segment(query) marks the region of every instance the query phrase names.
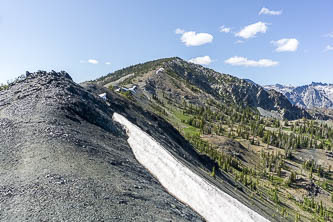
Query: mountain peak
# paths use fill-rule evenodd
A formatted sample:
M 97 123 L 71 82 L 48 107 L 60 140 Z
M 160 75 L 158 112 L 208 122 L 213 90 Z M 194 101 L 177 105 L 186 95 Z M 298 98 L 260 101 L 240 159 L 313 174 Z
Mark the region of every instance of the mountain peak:
M 291 103 L 300 107 L 312 109 L 313 108 L 333 108 L 333 85 L 325 83 L 319 82 L 312 82 L 311 84 L 295 87 L 290 87 L 277 84 L 273 86 L 265 86 L 265 89 L 273 89 L 280 92 L 286 96 Z
M 327 86 L 328 84 L 327 83 L 317 82 L 313 82 L 309 85 L 316 86 Z
M 169 125 L 160 118 L 142 110 L 116 94 L 102 87 L 94 86 L 107 94 L 108 102 L 91 91 L 89 87 L 85 88 L 73 82 L 67 72 L 51 72 L 39 71 L 32 73 L 27 73 L 17 80 L 6 90 L 0 92 L 0 169 L 1 175 L 0 198 L 0 207 L 9 206 L 8 210 L 0 212 L 0 221 L 13 221 L 20 220 L 39 221 L 49 221 L 56 217 L 62 221 L 92 221 L 133 220 L 144 221 L 149 218 L 154 221 L 160 221 L 165 217 L 175 221 L 188 221 L 192 220 L 201 221 L 201 216 L 188 207 L 171 196 L 165 190 L 156 180 L 135 158 L 127 141 L 127 137 L 121 126 L 112 119 L 115 110 L 135 121 L 140 127 L 150 131 L 155 137 L 157 141 L 164 140 L 184 156 L 190 156 L 189 151 L 194 152 L 188 143 Z M 173 211 L 169 206 L 174 206 L 177 212 Z M 27 220 L 26 212 L 30 212 Z
M 57 72 L 53 70 L 49 72 L 40 70 L 37 71 L 32 73 L 28 71 L 15 79 L 11 82 L 10 81 L 9 86 L 12 86 L 23 81 L 31 79 L 42 78 L 46 78 L 50 80 L 54 80 L 67 79 L 72 81 L 72 79 L 70 75 L 67 72 L 63 71 Z
M 197 64 L 188 62 L 178 57 L 171 58 L 166 58 L 135 65 L 116 71 L 96 80 L 99 84 L 108 87 L 111 85 L 119 87 L 120 86 L 131 87 L 134 85 L 138 86 L 138 89 L 143 91 L 143 95 L 148 98 L 155 98 L 157 92 L 166 93 L 170 94 L 170 97 L 179 101 L 186 100 L 190 103 L 197 105 L 202 105 L 206 104 L 208 98 L 214 98 L 217 103 L 234 104 L 235 106 L 248 107 L 255 109 L 259 107 L 269 110 L 279 111 L 283 118 L 294 119 L 300 118 L 305 115 L 300 109 L 293 107 L 290 103 L 282 94 L 268 93 L 260 86 L 238 78 L 228 74 L 224 74 Z M 163 72 L 157 72 L 161 67 L 165 68 Z

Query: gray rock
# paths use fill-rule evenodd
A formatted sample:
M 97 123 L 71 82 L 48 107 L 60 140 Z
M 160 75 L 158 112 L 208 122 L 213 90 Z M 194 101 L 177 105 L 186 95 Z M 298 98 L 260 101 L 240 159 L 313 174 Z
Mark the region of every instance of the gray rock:
M 73 82 L 68 74 L 64 72 L 48 72 L 41 71 L 31 74 L 10 86 L 9 90 L 0 92 L 0 216 L 0 221 L 164 221 L 168 220 L 177 221 L 202 221 L 202 217 L 188 207 L 171 196 L 165 190 L 136 160 L 127 142 L 127 138 L 121 127 L 112 121 L 113 108 L 108 106 L 101 98 Z M 124 101 L 115 99 L 114 107 L 121 109 Z M 168 207 L 172 204 L 178 207 L 179 211 L 174 211 Z M 124 196 L 125 189 L 128 194 Z

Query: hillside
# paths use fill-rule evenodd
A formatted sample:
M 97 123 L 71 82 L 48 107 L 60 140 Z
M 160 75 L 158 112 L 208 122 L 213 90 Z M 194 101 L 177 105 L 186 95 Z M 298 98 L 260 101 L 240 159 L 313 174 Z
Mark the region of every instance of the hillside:
M 105 76 L 96 80 L 98 84 L 106 86 L 130 86 L 137 85 L 147 97 L 151 97 L 156 94 L 162 93 L 173 96 L 178 102 L 185 101 L 194 105 L 201 105 L 206 103 L 208 99 L 212 99 L 218 103 L 221 103 L 244 107 L 250 107 L 255 110 L 260 107 L 259 111 L 263 110 L 274 113 L 279 118 L 292 120 L 304 117 L 310 118 L 309 113 L 294 106 L 281 94 L 275 91 L 266 91 L 263 87 L 235 77 L 227 74 L 223 74 L 196 64 L 189 63 L 177 57 L 157 60 L 128 67 Z
M 256 84 L 189 63 L 177 58 L 170 58 L 145 63 L 133 66 L 120 70 L 94 81 L 94 83 L 104 87 L 160 116 L 175 127 L 193 146 L 199 153 L 209 156 L 217 164 L 219 169 L 234 182 L 234 189 L 244 191 L 244 186 L 249 190 L 244 192 L 254 199 L 269 200 L 265 204 L 268 208 L 276 210 L 272 215 L 276 220 L 299 221 L 324 221 L 333 216 L 332 208 L 333 184 L 331 166 L 333 162 L 331 156 L 331 151 L 333 147 L 333 129 L 330 122 L 313 120 L 307 112 L 294 106 L 280 93 L 273 90 L 267 91 Z M 299 115 L 300 119 L 288 121 L 286 117 L 288 113 L 294 118 Z
M 127 137 L 120 126 L 112 120 L 112 115 L 115 109 L 124 109 L 123 113 L 130 112 L 132 119 L 138 118 L 144 120 L 145 129 L 155 132 L 160 132 L 163 128 L 156 129 L 156 117 L 152 115 L 145 118 L 140 111 L 125 110 L 124 101 L 115 95 L 113 106 L 109 107 L 103 100 L 73 82 L 68 74 L 39 72 L 32 74 L 26 79 L 16 83 L 7 90 L 0 92 L 0 173 L 0 221 L 148 221 L 162 221 L 167 218 L 177 221 L 202 221 L 201 216 L 168 194 L 165 190 L 149 172 L 137 162 L 127 142 Z M 175 144 L 183 142 L 180 137 L 169 129 L 170 133 L 163 137 L 165 141 Z M 187 154 L 185 150 L 179 149 L 179 153 Z M 146 124 L 151 121 L 151 125 Z M 163 121 L 158 124 L 163 125 Z
M 47 72 L 40 71 L 21 78 L 0 93 L 0 123 L 1 129 L 0 154 L 0 221 L 49 221 L 55 218 L 60 221 L 161 221 L 169 220 L 178 221 L 204 221 L 203 217 L 168 193 L 146 166 L 140 164 L 127 135 L 122 126 L 114 118 L 116 113 L 127 119 L 152 140 L 157 142 L 180 163 L 195 175 L 213 186 L 220 192 L 236 203 L 241 203 L 240 207 L 230 206 L 236 213 L 240 209 L 251 210 L 243 216 L 258 214 L 272 221 L 277 221 L 272 216 L 274 205 L 268 201 L 264 201 L 255 196 L 251 198 L 247 193 L 248 188 L 218 169 L 218 165 L 206 155 L 198 153 L 187 140 L 182 137 L 176 129 L 162 118 L 146 110 L 120 95 L 95 84 L 87 83 L 81 86 L 73 82 L 67 73 Z M 97 96 L 105 92 L 105 99 Z M 214 177 L 209 176 L 214 168 Z M 236 217 L 242 215 L 237 213 Z
M 330 221 L 333 217 L 333 174 L 332 169 L 333 128 L 329 122 L 312 120 L 304 118 L 290 121 L 262 116 L 252 104 L 260 104 L 264 101 L 260 95 L 262 88 L 228 75 L 222 75 L 211 70 L 185 62 L 176 57 L 146 63 L 115 72 L 115 76 L 102 77 L 97 81 L 76 84 L 66 72 L 46 72 L 28 73 L 0 91 L 0 159 L 0 221 L 40 220 L 81 221 L 110 220 L 115 221 L 163 221 L 167 220 L 182 221 Z M 279 98 L 281 94 L 272 91 L 268 99 L 274 103 L 283 104 Z M 244 91 L 250 92 L 257 89 L 259 94 L 255 97 L 243 98 L 239 96 Z M 264 112 L 279 115 L 283 108 Z

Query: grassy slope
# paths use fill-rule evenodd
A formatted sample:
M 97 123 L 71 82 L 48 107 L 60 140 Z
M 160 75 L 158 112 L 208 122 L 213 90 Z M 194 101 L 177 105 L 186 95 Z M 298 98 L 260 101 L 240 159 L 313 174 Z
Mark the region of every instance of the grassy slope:
M 302 147 L 292 150 L 293 157 L 289 159 L 284 157 L 287 150 L 273 145 L 268 145 L 261 136 L 250 134 L 248 139 L 238 129 L 244 127 L 243 131 L 250 132 L 249 122 L 243 123 L 241 121 L 232 119 L 236 112 L 238 116 L 244 116 L 244 109 L 236 106 L 228 106 L 216 98 L 211 101 L 203 98 L 210 98 L 207 93 L 173 73 L 166 73 L 169 75 L 161 81 L 163 85 L 172 85 L 172 91 L 169 95 L 156 86 L 153 92 L 144 91 L 139 96 L 134 94 L 131 99 L 161 116 L 169 122 L 183 134 L 196 147 L 198 151 L 209 156 L 219 164 L 221 170 L 239 184 L 242 184 L 251 191 L 247 194 L 254 198 L 268 202 L 277 209 L 274 217 L 292 220 L 299 217 L 302 221 L 319 220 L 324 220 L 325 216 L 332 218 L 333 213 L 330 193 L 333 189 L 332 173 L 329 169 L 333 162 L 326 158 L 324 150 L 315 150 Z M 103 85 L 132 73 L 136 74 L 127 80 L 122 85 L 140 84 L 150 78 L 154 80 L 151 76 L 144 76 L 152 72 L 169 60 L 158 60 L 137 66 L 133 66 L 119 71 L 110 76 L 104 77 L 99 80 Z M 188 123 L 190 119 L 199 119 L 203 117 L 198 114 L 187 113 L 189 104 L 199 107 L 209 107 L 213 113 L 221 111 L 221 106 L 224 106 L 224 121 L 206 120 L 206 124 L 211 128 L 221 126 L 224 130 L 218 133 L 194 126 Z M 305 161 L 313 158 L 325 171 L 325 177 L 319 177 L 315 171 L 312 175 L 313 181 L 322 191 L 313 198 L 314 202 L 310 206 L 306 203 L 309 198 L 306 188 L 310 183 L 310 170 L 303 167 Z M 278 127 L 275 120 L 262 118 L 260 124 L 265 127 L 265 136 L 270 132 L 276 132 L 280 131 L 287 135 L 294 134 L 309 138 L 311 134 L 292 131 L 291 125 L 296 125 L 296 121 L 286 123 L 280 120 Z M 224 144 L 219 142 L 229 139 L 240 142 L 245 150 L 241 157 L 225 153 Z M 270 158 L 277 158 L 279 163 L 283 163 L 280 176 L 264 164 Z M 293 171 L 297 174 L 296 179 L 289 186 L 285 184 Z M 331 145 L 331 139 L 326 139 L 324 148 L 328 149 Z M 253 120 L 257 117 L 255 111 L 247 110 Z M 173 98 L 173 94 L 179 93 L 181 97 Z M 234 189 L 243 189 L 241 185 L 237 185 Z M 301 121 L 297 121 L 298 125 L 305 124 Z M 319 145 L 321 142 L 320 138 L 316 138 Z M 325 211 L 321 210 L 321 201 Z M 193 94 L 200 96 L 193 99 Z M 159 84 L 158 79 L 153 84 Z M 235 168 L 234 162 L 238 162 Z M 254 139 L 255 144 L 251 144 Z

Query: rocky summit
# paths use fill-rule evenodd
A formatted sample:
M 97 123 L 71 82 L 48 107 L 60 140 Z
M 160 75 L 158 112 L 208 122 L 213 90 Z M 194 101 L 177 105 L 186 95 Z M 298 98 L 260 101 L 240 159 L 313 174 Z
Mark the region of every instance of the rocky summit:
M 167 193 L 165 189 L 135 159 L 122 128 L 112 120 L 112 114 L 116 108 L 123 115 L 131 115 L 131 120 L 140 119 L 138 123 L 147 130 L 158 133 L 161 129 L 157 130 L 156 116 L 150 115 L 135 107 L 125 106 L 122 99 L 112 94 L 112 106 L 108 106 L 105 101 L 72 81 L 69 75 L 65 72 L 57 73 L 38 72 L 33 73 L 11 85 L 6 91 L 0 91 L 0 221 L 171 221 L 203 221 L 202 217 Z M 164 141 L 170 143 L 179 148 L 177 144 L 184 142 L 172 127 L 168 136 L 164 136 Z M 180 148 L 178 152 L 190 156 L 189 151 Z M 168 128 L 168 124 L 160 120 L 159 125 Z

